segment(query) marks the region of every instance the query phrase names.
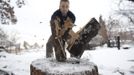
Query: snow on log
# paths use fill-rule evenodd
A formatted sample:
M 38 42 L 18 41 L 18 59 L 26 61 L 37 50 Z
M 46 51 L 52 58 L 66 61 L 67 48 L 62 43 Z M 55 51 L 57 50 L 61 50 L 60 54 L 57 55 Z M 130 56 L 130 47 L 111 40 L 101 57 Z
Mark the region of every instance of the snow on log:
M 53 59 L 51 58 L 49 59 L 39 59 L 32 62 L 30 67 L 31 73 L 31 75 L 99 75 L 98 73 L 98 69 L 96 65 L 88 60 L 86 59 L 82 59 L 78 60 L 74 58 L 70 58 L 66 60 L 68 61 L 64 62 L 59 62 L 55 60 L 57 59 Z

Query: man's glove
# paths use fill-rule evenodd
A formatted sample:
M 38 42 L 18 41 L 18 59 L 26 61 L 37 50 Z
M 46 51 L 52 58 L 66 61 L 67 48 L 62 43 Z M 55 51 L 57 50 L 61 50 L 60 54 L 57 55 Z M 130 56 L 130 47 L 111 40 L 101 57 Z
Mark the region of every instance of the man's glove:
M 64 28 L 65 30 L 72 29 L 74 25 L 70 18 L 68 16 L 67 20 L 64 21 Z

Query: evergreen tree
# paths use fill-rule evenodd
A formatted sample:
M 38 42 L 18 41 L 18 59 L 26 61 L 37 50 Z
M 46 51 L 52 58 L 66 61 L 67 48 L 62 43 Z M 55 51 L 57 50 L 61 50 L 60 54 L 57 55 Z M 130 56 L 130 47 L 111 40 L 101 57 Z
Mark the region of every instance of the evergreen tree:
M 16 14 L 15 16 L 14 6 L 11 5 L 11 1 L 9 0 L 0 0 L 0 18 L 1 24 L 11 24 L 9 23 L 16 24 L 17 23 L 17 19 Z M 18 7 L 19 8 L 21 8 L 24 4 L 25 6 L 25 4 L 24 0 L 17 0 L 16 3 Z

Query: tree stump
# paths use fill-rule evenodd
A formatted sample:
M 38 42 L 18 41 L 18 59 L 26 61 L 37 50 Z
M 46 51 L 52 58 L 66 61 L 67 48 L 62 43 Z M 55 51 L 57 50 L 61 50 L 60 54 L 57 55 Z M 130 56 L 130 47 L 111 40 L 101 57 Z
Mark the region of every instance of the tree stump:
M 66 60 L 68 61 L 64 62 L 59 62 L 55 60 L 57 59 L 48 58 L 50 59 L 46 58 L 48 59 L 39 59 L 32 62 L 30 67 L 31 73 L 31 75 L 99 75 L 98 73 L 98 69 L 96 65 L 93 63 L 88 61 L 90 60 L 87 59 L 80 59 L 78 60 L 74 58 L 70 58 Z

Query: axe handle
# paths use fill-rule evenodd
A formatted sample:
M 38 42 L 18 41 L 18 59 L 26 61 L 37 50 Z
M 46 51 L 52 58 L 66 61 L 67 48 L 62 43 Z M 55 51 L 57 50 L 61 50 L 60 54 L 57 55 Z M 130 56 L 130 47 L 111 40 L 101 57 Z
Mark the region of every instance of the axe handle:
M 60 45 L 61 49 L 62 53 L 63 51 L 64 56 L 66 56 L 64 49 L 59 38 L 57 39 Z

